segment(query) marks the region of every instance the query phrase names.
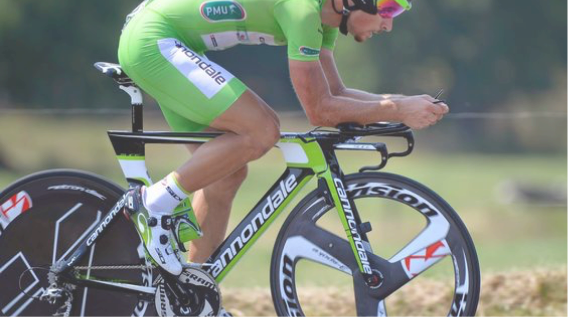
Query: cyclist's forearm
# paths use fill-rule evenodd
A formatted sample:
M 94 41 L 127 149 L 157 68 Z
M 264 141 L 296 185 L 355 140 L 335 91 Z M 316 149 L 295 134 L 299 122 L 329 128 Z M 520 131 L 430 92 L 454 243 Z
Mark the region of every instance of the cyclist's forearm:
M 350 88 L 344 88 L 336 95 L 339 96 L 346 97 L 364 101 L 379 101 L 387 99 L 396 99 L 404 97 L 404 95 L 398 94 L 375 94 L 356 89 Z
M 334 127 L 341 123 L 348 122 L 352 122 L 362 124 L 367 124 L 382 121 L 400 121 L 400 117 L 396 100 L 387 98 L 377 101 L 364 101 L 346 97 L 340 96 L 327 95 L 320 98 L 316 106 L 308 109 L 312 109 L 312 111 L 307 111 L 308 117 L 313 125 Z

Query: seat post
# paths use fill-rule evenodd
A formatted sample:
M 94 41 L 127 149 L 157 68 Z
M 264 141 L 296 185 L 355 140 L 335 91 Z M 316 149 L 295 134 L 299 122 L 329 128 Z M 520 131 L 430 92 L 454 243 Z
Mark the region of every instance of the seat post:
M 119 88 L 127 93 L 131 97 L 132 113 L 132 132 L 143 132 L 143 97 L 140 89 L 134 82 L 122 69 L 121 65 L 105 62 L 98 62 L 93 65 L 104 74 L 112 78 L 119 84 Z
M 132 114 L 132 132 L 143 132 L 143 99 L 142 94 L 140 90 L 137 86 L 133 85 L 120 85 L 119 88 L 129 94 L 131 98 Z

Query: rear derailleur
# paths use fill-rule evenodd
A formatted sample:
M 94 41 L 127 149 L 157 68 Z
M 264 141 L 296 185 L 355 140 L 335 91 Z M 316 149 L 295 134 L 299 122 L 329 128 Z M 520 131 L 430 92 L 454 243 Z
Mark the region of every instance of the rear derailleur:
M 75 290 L 76 286 L 72 284 L 66 283 L 61 282 L 55 273 L 49 271 L 48 276 L 49 287 L 43 293 L 39 298 L 40 301 L 44 301 L 52 305 L 60 306 L 52 316 L 62 316 L 69 317 L 71 312 L 73 299 L 73 291 Z

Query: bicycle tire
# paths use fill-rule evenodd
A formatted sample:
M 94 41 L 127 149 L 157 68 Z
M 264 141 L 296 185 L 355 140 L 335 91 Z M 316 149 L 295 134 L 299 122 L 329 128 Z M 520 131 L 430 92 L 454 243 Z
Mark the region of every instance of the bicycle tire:
M 48 285 L 46 270 L 38 269 L 26 272 L 29 268 L 38 267 L 48 268 L 52 263 L 73 251 L 79 243 L 123 194 L 124 190 L 119 186 L 94 174 L 76 170 L 59 169 L 40 172 L 25 177 L 13 183 L 0 193 L 0 310 L 3 315 L 52 315 L 58 307 L 31 298 L 20 292 L 19 281 L 21 275 L 23 287 L 27 294 L 39 296 Z M 140 240 L 131 223 L 125 219 L 117 219 L 110 229 L 105 232 L 77 265 L 81 266 L 90 265 L 145 264 L 145 257 Z M 132 294 L 78 286 L 74 293 L 71 315 L 115 316 L 155 314 L 154 306 Z M 87 276 L 97 276 L 103 278 L 117 278 L 130 280 L 150 286 L 152 279 L 151 270 L 104 270 L 82 272 Z
M 414 214 L 413 219 L 423 218 L 425 225 L 418 225 L 419 230 L 412 240 L 391 257 L 371 256 L 369 261 L 385 269 L 383 283 L 374 290 L 365 285 L 342 226 L 338 226 L 337 235 L 322 227 L 332 222 L 340 223 L 334 209 L 322 194 L 315 189 L 298 204 L 285 221 L 276 240 L 271 263 L 270 282 L 275 311 L 280 316 L 298 316 L 306 314 L 359 315 L 386 316 L 390 308 L 398 309 L 394 315 L 425 315 L 474 316 L 480 293 L 480 270 L 475 247 L 466 227 L 452 207 L 433 191 L 410 179 L 397 175 L 385 173 L 358 173 L 345 176 L 346 191 L 355 204 L 363 222 L 379 212 L 378 204 L 387 205 L 388 213 L 384 215 L 395 220 L 398 212 L 404 212 L 399 221 L 404 225 L 408 213 Z M 379 290 L 403 283 L 402 289 L 419 279 L 423 280 L 416 287 L 426 287 L 423 281 L 435 281 L 433 289 L 419 289 L 424 295 L 437 298 L 446 291 L 451 293 L 442 313 L 437 302 L 431 306 L 405 302 L 405 296 L 394 299 L 399 288 L 390 295 L 390 290 Z M 321 275 L 320 284 L 315 290 L 334 297 L 325 304 L 321 302 L 323 294 L 316 295 L 320 299 L 314 299 L 314 293 L 309 291 L 313 281 L 303 285 L 304 280 L 312 280 Z M 344 287 L 348 279 L 352 280 L 354 295 L 350 300 Z M 432 279 L 419 278 L 425 266 L 435 272 Z M 336 281 L 343 282 L 335 293 L 330 285 Z M 372 249 L 375 232 L 368 233 Z M 448 273 L 444 282 L 441 277 L 453 269 L 453 277 Z M 442 233 L 443 224 L 447 224 L 447 234 Z M 335 219 L 326 218 L 326 214 L 334 214 Z M 434 243 L 428 243 L 428 239 L 435 239 Z M 443 289 L 439 286 L 450 284 Z M 408 281 L 404 282 L 404 273 Z M 401 229 L 400 234 L 407 234 Z M 424 244 L 424 248 L 416 247 Z M 324 308 L 317 305 L 330 306 Z

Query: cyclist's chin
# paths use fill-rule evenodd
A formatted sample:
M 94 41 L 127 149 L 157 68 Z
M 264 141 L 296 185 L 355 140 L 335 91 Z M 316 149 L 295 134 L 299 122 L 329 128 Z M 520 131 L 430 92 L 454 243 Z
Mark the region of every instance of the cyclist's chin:
M 353 34 L 355 41 L 356 41 L 360 43 L 364 42 L 367 40 L 372 37 L 372 33 L 368 32 L 363 32 L 365 33 Z
M 369 38 L 368 36 L 360 35 L 354 35 L 354 37 L 355 41 L 360 43 L 364 42 Z

